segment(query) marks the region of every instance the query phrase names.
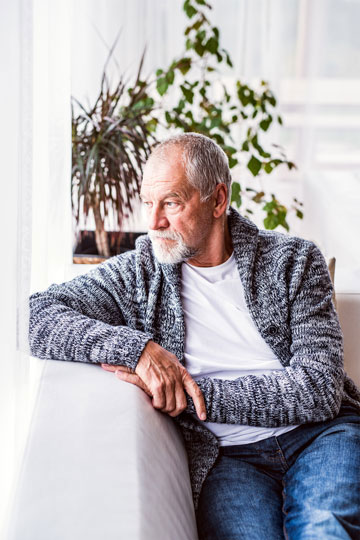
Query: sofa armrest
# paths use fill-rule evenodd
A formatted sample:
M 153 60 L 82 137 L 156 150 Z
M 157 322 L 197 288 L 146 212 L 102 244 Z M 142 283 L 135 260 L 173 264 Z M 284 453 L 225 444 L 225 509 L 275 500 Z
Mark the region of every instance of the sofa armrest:
M 147 539 L 197 540 L 197 535 L 186 454 L 181 436 L 174 421 L 168 416 L 153 409 L 149 398 L 142 390 L 118 379 L 98 366 L 69 362 L 47 361 L 43 373 L 9 523 L 8 540 L 92 540 Z

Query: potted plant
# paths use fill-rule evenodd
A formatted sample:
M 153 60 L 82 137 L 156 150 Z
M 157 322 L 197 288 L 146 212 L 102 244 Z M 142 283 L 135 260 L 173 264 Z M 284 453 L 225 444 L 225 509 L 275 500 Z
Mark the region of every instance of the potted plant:
M 92 107 L 86 107 L 73 97 L 72 104 L 72 197 L 74 214 L 78 224 L 81 212 L 86 222 L 91 211 L 95 224 L 95 240 L 98 254 L 103 257 L 110 257 L 109 236 L 105 230 L 105 219 L 111 212 L 116 230 L 120 231 L 123 217 L 131 211 L 139 190 L 143 165 L 149 155 L 151 147 L 156 141 L 154 132 L 158 121 L 154 115 L 154 101 L 149 95 L 149 83 L 141 78 L 141 72 L 143 61 L 143 56 L 133 86 L 127 86 L 122 76 L 114 88 L 111 88 L 106 74 L 106 63 L 102 77 L 100 91 Z

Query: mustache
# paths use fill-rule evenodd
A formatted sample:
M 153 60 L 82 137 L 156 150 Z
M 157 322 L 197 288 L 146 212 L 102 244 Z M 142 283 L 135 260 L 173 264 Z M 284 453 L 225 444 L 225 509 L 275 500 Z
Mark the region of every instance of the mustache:
M 179 232 L 162 231 L 158 231 L 150 230 L 149 229 L 148 234 L 151 240 L 158 238 L 163 238 L 178 241 L 182 241 L 182 237 Z

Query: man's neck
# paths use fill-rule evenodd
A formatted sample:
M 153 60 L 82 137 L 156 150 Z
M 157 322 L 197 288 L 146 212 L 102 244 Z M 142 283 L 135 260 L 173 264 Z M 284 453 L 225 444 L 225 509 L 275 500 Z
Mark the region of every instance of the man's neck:
M 186 261 L 188 264 L 199 267 L 206 267 L 217 266 L 227 261 L 230 257 L 233 251 L 232 241 L 228 225 L 228 219 L 224 223 L 214 231 L 210 238 L 210 240 L 204 250 L 196 256 Z

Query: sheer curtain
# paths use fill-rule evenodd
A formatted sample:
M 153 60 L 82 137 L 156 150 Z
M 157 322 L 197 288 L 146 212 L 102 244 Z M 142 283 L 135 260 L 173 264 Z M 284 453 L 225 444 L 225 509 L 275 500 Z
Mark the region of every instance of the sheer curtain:
M 3 79 L 1 86 L 2 124 L 0 135 L 0 144 L 2 155 L 2 209 L 0 214 L 2 238 L 1 291 L 1 338 L 2 352 L 0 362 L 0 431 L 1 435 L 0 454 L 0 526 L 5 517 L 14 473 L 21 454 L 21 449 L 28 420 L 26 402 L 28 393 L 29 365 L 26 349 L 27 303 L 30 281 L 31 241 L 31 188 L 32 164 L 32 3 L 19 0 L 10 3 L 1 0 L 0 7 L 0 54 Z
M 237 69 L 246 79 L 257 78 L 268 79 L 278 98 L 284 121 L 284 127 L 278 128 L 276 135 L 299 168 L 294 174 L 281 169 L 269 179 L 268 185 L 289 204 L 294 195 L 304 202 L 304 221 L 291 219 L 292 233 L 300 235 L 316 242 L 326 255 L 337 257 L 336 285 L 338 291 L 360 292 L 360 250 L 358 246 L 360 190 L 360 37 L 356 26 L 360 16 L 360 2 L 351 0 L 257 0 L 250 2 L 237 2 L 237 12 L 240 20 L 238 44 Z M 225 36 L 231 48 L 231 38 L 235 44 L 235 28 L 232 37 L 230 27 Z
M 16 0 L 10 2 L 0 1 L 0 53 L 3 81 L 1 86 L 2 120 L 1 132 L 3 207 L 0 213 L 3 247 L 3 257 L 1 269 L 1 333 L 2 353 L 0 363 L 0 430 L 1 434 L 0 455 L 0 529 L 4 530 L 11 503 L 12 487 L 20 470 L 22 455 L 43 362 L 30 358 L 27 343 L 28 313 L 28 297 L 30 292 L 47 287 L 51 282 L 64 280 L 71 261 L 71 213 L 69 191 L 69 182 L 71 166 L 70 97 L 70 23 L 71 1 L 57 0 L 50 3 L 45 0 Z

